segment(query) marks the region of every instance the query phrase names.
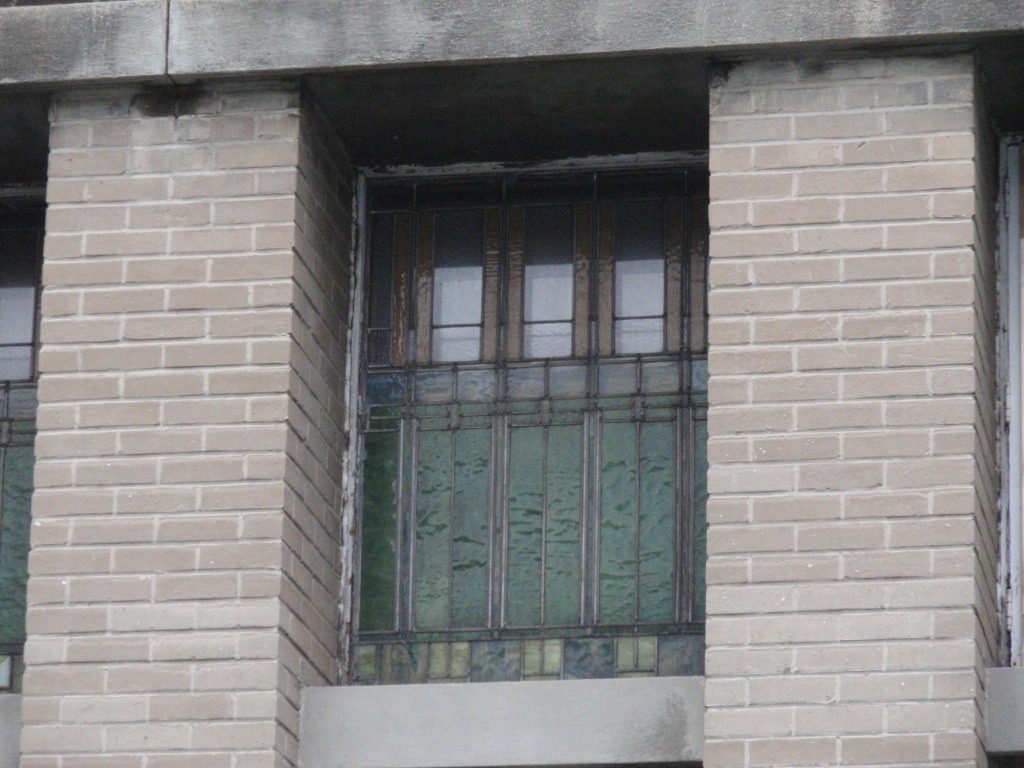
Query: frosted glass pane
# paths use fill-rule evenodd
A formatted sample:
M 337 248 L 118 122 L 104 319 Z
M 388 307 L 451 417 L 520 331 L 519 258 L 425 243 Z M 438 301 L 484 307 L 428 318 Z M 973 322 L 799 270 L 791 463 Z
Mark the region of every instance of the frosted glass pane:
M 31 348 L 27 346 L 0 348 L 0 380 L 19 380 L 31 378 L 32 371 L 31 366 Z
M 573 277 L 573 266 L 570 262 L 561 264 L 547 264 L 527 265 L 525 269 L 525 282 L 524 315 L 526 321 L 570 320 L 572 315 Z
M 480 327 L 453 327 L 435 329 L 433 333 L 433 360 L 439 362 L 462 361 L 475 360 L 479 358 L 481 332 Z
M 629 354 L 659 352 L 663 350 L 663 321 L 660 317 L 651 319 L 619 320 L 615 322 L 615 349 L 618 354 Z
M 531 358 L 556 357 L 566 357 L 571 355 L 571 347 L 572 335 L 570 322 L 562 323 L 538 323 L 524 326 L 524 352 L 526 357 Z
M 481 322 L 483 275 L 483 221 L 482 212 L 478 210 L 441 212 L 437 214 L 435 223 L 433 321 L 434 326 L 474 324 Z
M 664 313 L 664 262 L 661 258 L 640 260 L 620 261 L 616 262 L 615 301 L 615 317 L 646 317 L 660 315 Z
M 482 302 L 483 270 L 482 266 L 436 267 L 434 274 L 433 326 L 477 324 L 481 322 Z
M 5 286 L 0 288 L 0 344 L 31 343 L 33 334 L 35 290 L 32 286 Z

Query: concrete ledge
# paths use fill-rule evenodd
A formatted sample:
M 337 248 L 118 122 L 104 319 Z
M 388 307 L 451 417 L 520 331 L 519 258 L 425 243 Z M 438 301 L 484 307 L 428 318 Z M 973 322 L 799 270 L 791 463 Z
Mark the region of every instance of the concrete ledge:
M 991 755 L 1024 755 L 1024 683 L 1024 666 L 986 669 L 986 750 Z
M 310 688 L 303 692 L 300 733 L 300 762 L 303 768 L 487 768 L 493 766 L 551 766 L 577 764 L 608 765 L 700 761 L 703 748 L 704 678 L 693 677 L 508 683 L 477 683 Z
M 984 34 L 1020 32 L 1024 25 L 1024 4 L 1017 0 L 854 0 L 810 4 L 807 0 L 531 0 L 527 2 L 482 2 L 478 0 L 305 0 L 285 3 L 278 0 L 170 0 L 169 66 L 171 74 L 182 77 L 266 70 L 280 72 L 407 64 L 495 61 L 531 58 L 670 51 L 739 50 L 750 47 L 856 45 L 873 42 L 930 42 L 944 37 L 947 41 Z
M 91 2 L 6 8 L 0 9 L 0 84 L 38 84 L 96 80 L 141 79 L 162 75 L 165 71 L 166 29 L 166 0 L 113 0 L 108 2 Z
M 17 766 L 20 755 L 21 716 L 22 696 L 18 694 L 0 694 L 0 766 Z

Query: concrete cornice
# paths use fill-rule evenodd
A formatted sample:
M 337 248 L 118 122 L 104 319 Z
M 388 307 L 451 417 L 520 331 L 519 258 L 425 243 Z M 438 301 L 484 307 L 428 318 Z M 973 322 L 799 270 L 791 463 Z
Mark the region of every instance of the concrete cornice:
M 167 0 L 112 0 L 108 2 L 88 2 L 56 5 L 26 6 L 0 9 L 0 85 L 149 79 L 163 76 L 166 71 L 167 33 Z
M 130 80 L 187 79 L 223 75 L 320 72 L 353 68 L 676 51 L 711 51 L 735 55 L 750 50 L 963 41 L 1024 30 L 1024 4 L 1019 0 L 849 0 L 838 4 L 799 0 L 503 0 L 112 0 L 0 9 L 0 85 Z

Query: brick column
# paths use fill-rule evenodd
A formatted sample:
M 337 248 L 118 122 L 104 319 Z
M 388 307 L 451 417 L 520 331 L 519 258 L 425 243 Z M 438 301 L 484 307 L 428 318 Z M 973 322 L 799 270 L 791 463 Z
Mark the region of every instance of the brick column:
M 330 132 L 293 84 L 173 92 L 128 90 L 75 92 L 54 101 L 44 278 L 39 424 L 30 570 L 22 768 L 269 768 L 295 765 L 299 686 L 336 682 L 339 623 L 339 558 L 349 247 L 348 176 Z
M 711 410 L 707 657 L 706 766 L 787 766 L 980 765 L 979 670 L 994 655 L 995 525 L 993 365 L 994 293 L 986 164 L 977 157 L 976 98 L 971 57 L 891 58 L 827 63 L 765 62 L 737 65 L 713 84 L 711 111 Z

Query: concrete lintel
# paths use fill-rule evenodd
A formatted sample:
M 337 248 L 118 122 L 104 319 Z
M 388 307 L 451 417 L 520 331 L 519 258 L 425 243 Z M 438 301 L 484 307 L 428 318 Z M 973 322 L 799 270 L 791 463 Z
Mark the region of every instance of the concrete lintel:
M 736 50 L 777 46 L 856 45 L 874 42 L 903 43 L 967 40 L 976 35 L 1020 32 L 1024 27 L 1024 4 L 1017 0 L 852 0 L 848 2 L 810 3 L 804 0 L 530 0 L 526 2 L 483 2 L 479 0 L 307 0 L 283 3 L 278 0 L 170 0 L 169 65 L 171 74 L 183 77 L 263 71 L 325 71 L 368 66 L 494 61 L 634 52 Z
M 986 670 L 986 750 L 991 755 L 1024 755 L 1024 728 L 1022 724 L 1024 709 L 1024 667 L 1001 667 Z
M 145 79 L 164 74 L 166 66 L 166 0 L 112 0 L 105 2 L 93 2 L 0 8 L 0 84 L 42 84 L 97 80 Z
M 691 677 L 507 683 L 482 683 L 309 688 L 304 691 L 301 711 L 300 762 L 303 768 L 430 768 L 442 765 L 452 768 L 506 766 L 611 765 L 700 761 L 703 749 L 704 678 Z
M 18 694 L 0 694 L 0 766 L 17 766 L 20 754 L 21 715 L 22 703 L 22 696 Z

